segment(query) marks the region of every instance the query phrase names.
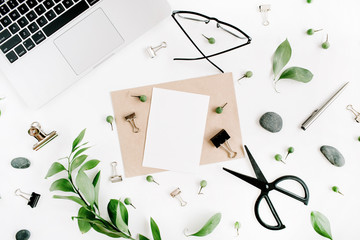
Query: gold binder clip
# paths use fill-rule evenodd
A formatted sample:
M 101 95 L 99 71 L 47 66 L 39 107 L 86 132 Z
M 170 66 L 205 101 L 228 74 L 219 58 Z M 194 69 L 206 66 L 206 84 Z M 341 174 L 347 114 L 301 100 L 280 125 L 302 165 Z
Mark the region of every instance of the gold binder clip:
M 260 5 L 259 7 L 259 11 L 261 12 L 263 20 L 263 24 L 264 26 L 268 26 L 269 25 L 268 14 L 268 13 L 271 9 L 271 5 L 267 4 L 265 5 Z
M 31 136 L 35 137 L 37 139 L 38 143 L 37 143 L 33 146 L 33 150 L 37 151 L 38 150 L 44 146 L 52 140 L 58 136 L 56 132 L 57 131 L 53 131 L 49 134 L 46 134 L 46 133 L 42 131 L 41 126 L 38 122 L 33 122 L 31 125 L 30 129 L 28 130 L 28 134 Z
M 228 133 L 223 129 L 218 133 L 212 138 L 211 137 L 211 141 L 215 146 L 217 148 L 221 147 L 222 148 L 228 153 L 229 157 L 230 158 L 234 158 L 237 156 L 237 152 L 233 151 L 229 143 L 228 144 L 228 139 L 230 139 L 230 137 Z
M 117 162 L 113 162 L 111 163 L 112 167 L 112 170 L 113 174 L 110 179 L 112 183 L 121 182 L 123 180 L 121 175 L 118 175 L 116 167 L 117 166 Z
M 134 113 L 130 114 L 126 116 L 125 115 L 125 120 L 129 122 L 133 128 L 133 132 L 136 133 L 138 133 L 140 129 L 136 126 L 135 117 L 136 119 L 136 115 L 137 114 Z
M 360 123 L 360 113 L 354 109 L 352 105 L 350 105 L 352 104 L 348 105 L 346 109 L 352 112 L 355 116 L 355 121 L 359 123 Z
M 155 47 L 150 47 L 152 46 L 147 47 L 147 52 L 150 57 L 150 58 L 154 58 L 156 56 L 156 52 L 160 50 L 161 48 L 165 48 L 167 47 L 167 43 L 166 42 L 162 42 L 161 44 Z
M 181 198 L 180 193 L 181 195 L 181 190 L 178 188 L 177 188 L 172 192 L 170 193 L 171 197 L 178 199 L 181 205 L 182 206 L 186 206 L 187 204 L 187 202 L 186 202 Z

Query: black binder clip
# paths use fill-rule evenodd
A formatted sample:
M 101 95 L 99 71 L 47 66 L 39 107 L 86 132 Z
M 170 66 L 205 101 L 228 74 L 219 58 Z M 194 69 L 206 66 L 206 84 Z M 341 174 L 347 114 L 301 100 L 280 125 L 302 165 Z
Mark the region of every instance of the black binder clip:
M 33 122 L 31 125 L 29 131 L 28 129 L 28 133 L 31 137 L 32 136 L 37 139 L 38 142 L 33 146 L 33 150 L 37 151 L 38 150 L 44 146 L 52 140 L 58 136 L 56 132 L 57 131 L 53 131 L 49 134 L 47 134 L 41 129 L 41 125 L 37 122 Z
M 19 189 L 18 188 L 15 192 L 15 195 L 19 196 L 27 200 L 28 201 L 28 205 L 32 208 L 34 208 L 36 207 L 41 195 L 34 192 L 31 193 L 31 195 L 23 192 Z
M 237 156 L 237 152 L 233 151 L 229 143 L 228 144 L 228 139 L 230 139 L 230 137 L 228 133 L 223 129 L 218 133 L 212 138 L 211 137 L 211 141 L 214 145 L 217 148 L 221 147 L 222 148 L 228 153 L 229 158 L 234 158 Z

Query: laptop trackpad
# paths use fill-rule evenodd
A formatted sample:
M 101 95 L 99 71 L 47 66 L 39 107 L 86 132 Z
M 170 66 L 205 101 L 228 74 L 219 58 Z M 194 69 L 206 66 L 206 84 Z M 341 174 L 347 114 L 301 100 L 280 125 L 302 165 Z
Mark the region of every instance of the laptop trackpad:
M 90 15 L 57 38 L 54 42 L 57 47 L 76 74 L 80 74 L 86 70 L 94 66 L 101 60 L 109 54 L 116 48 L 123 44 L 124 40 L 103 11 L 102 9 L 98 9 Z

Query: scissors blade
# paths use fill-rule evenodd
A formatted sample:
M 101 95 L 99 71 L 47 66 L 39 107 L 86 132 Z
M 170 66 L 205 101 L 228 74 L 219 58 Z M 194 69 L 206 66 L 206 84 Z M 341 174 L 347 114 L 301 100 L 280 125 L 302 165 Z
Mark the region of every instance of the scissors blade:
M 233 175 L 239 178 L 256 187 L 262 190 L 265 188 L 265 183 L 262 182 L 255 178 L 239 173 L 226 168 L 224 168 L 222 169 Z
M 249 159 L 251 163 L 254 170 L 256 176 L 259 181 L 266 183 L 268 183 L 266 179 L 256 162 L 246 145 L 244 145 L 246 151 Z

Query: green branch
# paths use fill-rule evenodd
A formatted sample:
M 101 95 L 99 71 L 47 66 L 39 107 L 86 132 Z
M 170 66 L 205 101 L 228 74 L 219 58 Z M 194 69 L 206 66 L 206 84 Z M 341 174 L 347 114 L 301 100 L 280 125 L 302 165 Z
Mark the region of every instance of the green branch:
M 79 230 L 84 234 L 92 228 L 97 231 L 108 236 L 116 238 L 122 238 L 135 240 L 131 235 L 127 225 L 128 225 L 127 220 L 125 221 L 121 213 L 127 209 L 120 211 L 120 204 L 117 205 L 115 215 L 116 221 L 106 221 L 100 214 L 98 203 L 99 185 L 100 172 L 95 176 L 94 182 L 90 180 L 85 171 L 95 168 L 100 161 L 98 160 L 90 160 L 85 162 L 87 155 L 80 155 L 90 147 L 83 147 L 87 143 L 80 144 L 82 141 L 85 134 L 85 128 L 74 141 L 72 146 L 72 150 L 68 157 L 64 157 L 67 159 L 67 169 L 59 162 L 53 163 L 48 172 L 46 178 L 50 177 L 58 173 L 63 171 L 67 172 L 67 180 L 65 179 L 55 181 L 57 186 L 49 189 L 54 192 L 55 190 L 74 193 L 79 197 L 71 196 L 53 196 L 59 199 L 66 199 L 74 201 L 83 206 L 79 210 L 78 217 L 72 217 L 78 219 Z M 73 180 L 72 173 L 78 166 L 79 168 L 76 178 L 76 185 Z M 114 212 L 110 212 L 113 216 Z

